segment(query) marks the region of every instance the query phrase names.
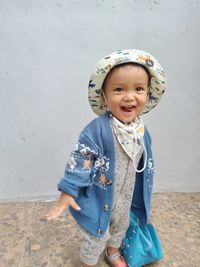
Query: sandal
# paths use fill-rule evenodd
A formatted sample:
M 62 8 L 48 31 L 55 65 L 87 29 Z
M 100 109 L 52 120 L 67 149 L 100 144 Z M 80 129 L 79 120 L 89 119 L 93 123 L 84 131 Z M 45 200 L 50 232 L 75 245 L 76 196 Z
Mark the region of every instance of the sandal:
M 106 262 L 110 265 L 108 266 L 115 267 L 128 267 L 128 266 L 125 261 L 125 260 L 122 256 L 119 251 L 111 255 L 108 255 L 107 252 L 107 248 L 105 251 L 105 258 Z M 119 259 L 120 257 L 123 261 L 120 263 L 114 264 L 113 262 L 117 259 Z

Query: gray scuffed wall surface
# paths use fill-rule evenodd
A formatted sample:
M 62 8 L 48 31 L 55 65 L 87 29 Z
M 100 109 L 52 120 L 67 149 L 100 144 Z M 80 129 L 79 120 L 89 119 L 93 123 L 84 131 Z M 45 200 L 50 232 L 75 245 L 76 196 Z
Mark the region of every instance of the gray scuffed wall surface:
M 87 0 L 51 1 L 9 0 L 0 2 L 0 119 L 1 123 L 0 140 L 0 199 L 35 198 L 54 196 L 58 194 L 56 184 L 63 175 L 66 162 L 82 128 L 95 116 L 90 109 L 87 99 L 87 86 L 90 73 L 94 65 L 100 58 L 113 51 L 124 48 L 136 48 L 148 51 L 158 58 L 165 69 L 168 77 L 167 90 L 159 106 L 154 110 L 143 117 L 152 135 L 156 169 L 154 191 L 200 191 L 199 175 L 200 171 L 200 125 L 199 121 L 200 109 L 199 101 L 200 97 L 199 82 L 200 56 L 200 26 L 199 22 L 200 6 L 200 1 L 157 1 L 130 1 L 126 0 L 96 1 Z

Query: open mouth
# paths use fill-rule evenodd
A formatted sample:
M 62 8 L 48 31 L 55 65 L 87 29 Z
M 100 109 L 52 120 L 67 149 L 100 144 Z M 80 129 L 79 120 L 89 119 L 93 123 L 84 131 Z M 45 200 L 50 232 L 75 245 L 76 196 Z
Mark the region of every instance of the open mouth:
M 127 112 L 132 112 L 135 108 L 135 106 L 131 105 L 133 106 L 121 106 L 122 111 Z

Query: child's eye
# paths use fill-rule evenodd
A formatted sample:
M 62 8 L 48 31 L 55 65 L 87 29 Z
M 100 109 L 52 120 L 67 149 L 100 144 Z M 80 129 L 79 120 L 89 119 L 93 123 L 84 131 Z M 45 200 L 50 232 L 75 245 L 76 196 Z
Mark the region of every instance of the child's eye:
M 114 88 L 114 92 L 118 92 L 119 93 L 123 91 L 123 88 L 117 87 L 118 88 Z
M 142 87 L 137 87 L 136 90 L 138 92 L 142 92 L 146 90 Z

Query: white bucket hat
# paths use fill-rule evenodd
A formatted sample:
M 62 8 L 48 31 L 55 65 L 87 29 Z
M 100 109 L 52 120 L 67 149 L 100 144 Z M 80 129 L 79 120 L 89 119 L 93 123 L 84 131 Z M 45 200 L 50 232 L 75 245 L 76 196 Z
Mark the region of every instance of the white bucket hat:
M 151 76 L 148 98 L 147 102 L 141 114 L 141 115 L 147 113 L 157 105 L 165 91 L 165 86 L 166 80 L 165 73 L 162 67 L 158 61 L 150 54 L 146 52 L 141 50 L 131 49 L 127 49 L 123 50 L 119 50 L 103 58 L 98 62 L 93 71 L 90 78 L 88 89 L 88 99 L 93 111 L 98 115 L 102 115 L 106 112 L 106 108 L 102 98 L 102 85 L 108 73 L 114 66 L 126 63 L 136 63 L 145 66 L 148 70 Z

